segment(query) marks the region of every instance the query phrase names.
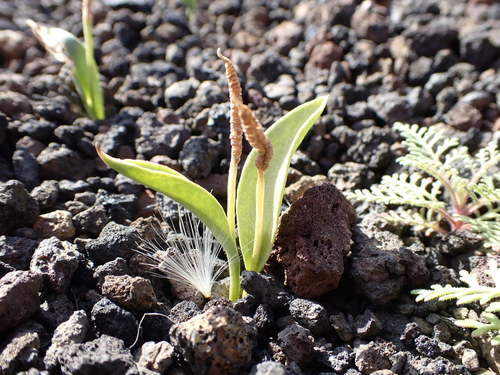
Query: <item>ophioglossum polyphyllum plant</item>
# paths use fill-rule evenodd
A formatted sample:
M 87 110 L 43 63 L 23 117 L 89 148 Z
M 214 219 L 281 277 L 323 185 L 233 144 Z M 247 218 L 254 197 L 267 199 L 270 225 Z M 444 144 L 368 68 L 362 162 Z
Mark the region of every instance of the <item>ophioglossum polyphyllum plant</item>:
M 92 32 L 92 27 L 93 19 L 91 11 L 91 0 L 83 0 L 82 5 L 82 22 L 84 38 L 84 43 L 66 30 L 59 28 L 42 26 L 31 20 L 26 21 L 31 28 L 35 36 L 45 48 L 56 59 L 61 62 L 71 64 L 73 73 L 73 82 L 88 115 L 93 119 L 104 119 L 105 115 L 103 96 L 99 81 L 99 74 L 97 65 L 94 56 Z
M 327 98 L 322 97 L 303 104 L 285 115 L 265 131 L 247 106 L 242 101 L 241 90 L 233 64 L 219 52 L 219 56 L 225 62 L 230 92 L 231 159 L 228 180 L 228 195 L 227 214 L 217 200 L 205 189 L 191 181 L 180 173 L 166 166 L 139 160 L 113 158 L 101 151 L 96 144 L 96 148 L 103 161 L 112 168 L 130 178 L 168 196 L 189 210 L 207 226 L 221 244 L 227 255 L 230 278 L 229 299 L 234 300 L 240 296 L 240 264 L 237 239 L 241 248 L 245 269 L 255 271 L 261 271 L 270 254 L 276 233 L 285 184 L 291 159 L 295 151 L 326 106 Z M 243 132 L 253 148 L 247 158 L 242 170 L 239 184 L 236 183 L 237 167 L 241 154 L 241 139 Z

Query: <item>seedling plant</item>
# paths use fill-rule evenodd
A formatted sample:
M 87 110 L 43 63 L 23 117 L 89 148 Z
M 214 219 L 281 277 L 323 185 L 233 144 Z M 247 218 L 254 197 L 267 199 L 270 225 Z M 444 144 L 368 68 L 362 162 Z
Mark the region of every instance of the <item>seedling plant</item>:
M 288 113 L 265 131 L 248 106 L 243 104 L 240 85 L 232 62 L 218 51 L 218 55 L 225 62 L 230 94 L 230 127 L 231 157 L 228 175 L 227 214 L 216 198 L 203 188 L 169 167 L 145 161 L 128 159 L 117 159 L 106 154 L 95 145 L 99 155 L 106 164 L 120 173 L 150 188 L 166 195 L 190 211 L 212 232 L 226 253 L 230 278 L 229 299 L 234 300 L 240 297 L 240 262 L 238 244 L 240 249 L 245 268 L 257 272 L 261 271 L 270 254 L 276 233 L 285 184 L 291 159 L 296 150 L 325 107 L 328 98 L 322 97 L 306 103 Z M 237 169 L 241 158 L 243 133 L 253 148 L 243 165 L 239 182 L 237 184 Z
M 99 74 L 97 65 L 94 56 L 92 29 L 93 19 L 91 11 L 91 0 L 83 0 L 82 7 L 82 22 L 84 39 L 84 43 L 67 31 L 63 29 L 54 27 L 46 27 L 31 20 L 26 21 L 32 30 L 35 36 L 48 52 L 52 54 L 55 59 L 61 62 L 72 65 L 73 81 L 76 89 L 87 113 L 93 119 L 104 119 L 105 115 L 102 89 L 99 82 Z
M 430 290 L 421 289 L 413 290 L 411 293 L 417 295 L 416 301 L 427 301 L 435 299 L 443 300 L 456 299 L 456 303 L 460 305 L 478 301 L 481 306 L 487 306 L 481 316 L 487 323 L 472 319 L 466 319 L 456 320 L 454 323 L 459 326 L 469 328 L 475 328 L 471 335 L 475 337 L 482 335 L 490 331 L 495 331 L 491 341 L 492 345 L 500 345 L 500 320 L 495 313 L 500 312 L 500 302 L 496 301 L 491 303 L 491 301 L 500 297 L 500 270 L 496 261 L 492 259 L 489 263 L 489 269 L 483 272 L 491 277 L 495 285 L 494 287 L 485 286 L 478 284 L 477 275 L 471 274 L 465 270 L 460 270 L 460 280 L 465 283 L 468 287 L 453 287 L 450 285 L 443 286 L 439 285 L 432 285 Z
M 373 185 L 371 189 L 357 190 L 345 195 L 351 199 L 410 207 L 410 209 L 397 211 L 391 210 L 381 215 L 386 221 L 411 225 L 418 231 L 446 233 L 461 228 L 469 229 L 476 232 L 491 246 L 500 247 L 500 189 L 497 187 L 500 181 L 498 166 L 500 162 L 500 151 L 495 142 L 491 142 L 472 157 L 465 146 L 460 146 L 459 138 L 446 138 L 444 130 L 395 123 L 394 128 L 399 131 L 404 139 L 403 144 L 408 148 L 408 153 L 397 159 L 398 163 L 404 166 L 415 168 L 418 172 L 410 174 L 404 173 L 383 176 L 380 185 Z

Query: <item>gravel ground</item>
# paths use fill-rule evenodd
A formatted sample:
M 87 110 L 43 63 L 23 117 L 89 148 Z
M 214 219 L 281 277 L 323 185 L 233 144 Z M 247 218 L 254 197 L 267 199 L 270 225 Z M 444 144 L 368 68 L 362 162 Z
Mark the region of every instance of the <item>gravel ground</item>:
M 26 24 L 26 19 L 64 28 L 81 38 L 80 1 L 0 1 L 0 373 L 5 374 L 330 374 L 500 374 L 500 354 L 483 338 L 471 338 L 469 330 L 454 326 L 452 319 L 475 316 L 478 306 L 473 304 L 457 308 L 452 301 L 416 304 L 409 290 L 439 282 L 458 285 L 457 270 L 471 270 L 485 261 L 481 242 L 467 231 L 424 237 L 382 224 L 375 213 L 386 208 L 362 203 L 354 209 L 341 193 L 378 183 L 382 175 L 397 171 L 396 158 L 403 152 L 399 135 L 390 128 L 395 121 L 440 126 L 474 152 L 492 140 L 500 141 L 500 3 L 494 0 L 227 0 L 201 1 L 187 20 L 184 7 L 174 0 L 104 0 L 93 3 L 95 48 L 105 94 L 107 120 L 91 121 L 84 113 L 72 85 L 69 69 L 51 58 L 36 41 Z M 241 284 L 248 294 L 234 303 L 220 297 L 207 301 L 162 279 L 151 277 L 136 251 L 138 237 L 154 238 L 155 211 L 171 203 L 138 184 L 108 169 L 95 154 L 94 143 L 113 156 L 151 160 L 170 166 L 206 188 L 224 203 L 229 155 L 229 110 L 227 82 L 217 48 L 234 61 L 243 87 L 243 97 L 266 128 L 294 107 L 322 95 L 329 95 L 327 108 L 292 159 L 286 196 L 292 206 L 283 218 L 275 250 L 264 274 L 243 271 Z M 285 272 L 278 261 L 284 248 L 289 252 Z M 288 270 L 286 287 L 281 276 Z

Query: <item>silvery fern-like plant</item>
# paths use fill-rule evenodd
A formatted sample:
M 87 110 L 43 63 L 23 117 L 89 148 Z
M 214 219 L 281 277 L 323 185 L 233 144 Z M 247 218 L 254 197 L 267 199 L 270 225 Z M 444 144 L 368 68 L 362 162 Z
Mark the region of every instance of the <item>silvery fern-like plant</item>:
M 500 298 L 500 270 L 495 260 L 490 260 L 489 265 L 489 269 L 483 272 L 491 277 L 495 285 L 494 287 L 480 285 L 477 279 L 477 275 L 471 274 L 464 270 L 460 270 L 460 280 L 468 286 L 466 287 L 453 287 L 450 285 L 443 286 L 439 285 L 432 285 L 430 290 L 421 289 L 413 290 L 411 293 L 417 295 L 416 301 L 427 301 L 435 299 L 444 300 L 456 299 L 458 305 L 474 302 L 479 302 L 479 304 L 486 307 L 484 311 L 481 315 L 488 323 L 478 321 L 471 319 L 456 320 L 455 324 L 462 327 L 473 328 L 472 337 L 477 337 L 489 331 L 495 331 L 491 341 L 493 345 L 500 345 L 500 320 L 495 313 L 500 312 L 500 301 L 491 302 L 492 300 Z
M 460 146 L 459 138 L 449 138 L 445 136 L 445 131 L 411 125 L 396 123 L 393 128 L 399 131 L 404 139 L 403 145 L 407 147 L 408 153 L 397 159 L 398 164 L 422 171 L 410 175 L 403 173 L 383 176 L 380 184 L 372 186 L 371 189 L 356 190 L 345 195 L 350 199 L 411 207 L 409 210 L 391 211 L 381 214 L 387 221 L 412 225 L 418 231 L 434 232 L 444 233 L 462 228 L 468 228 L 479 233 L 486 243 L 500 248 L 500 189 L 496 187 L 500 180 L 500 173 L 492 170 L 500 163 L 500 151 L 495 142 L 491 142 L 472 157 L 465 146 Z

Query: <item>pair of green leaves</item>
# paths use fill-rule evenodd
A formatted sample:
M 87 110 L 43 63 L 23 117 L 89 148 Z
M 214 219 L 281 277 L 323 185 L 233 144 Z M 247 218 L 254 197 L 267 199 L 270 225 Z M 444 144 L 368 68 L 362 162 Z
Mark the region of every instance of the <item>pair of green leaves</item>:
M 230 282 L 229 299 L 234 300 L 240 296 L 239 280 L 240 276 L 240 266 L 238 247 L 224 210 L 215 197 L 203 188 L 169 167 L 145 161 L 113 158 L 97 148 L 99 155 L 106 164 L 120 173 L 150 188 L 166 195 L 179 203 L 194 214 L 209 228 L 225 250 L 229 264 Z M 264 206 L 266 210 L 264 217 L 262 240 L 258 255 L 258 267 L 252 271 L 260 271 L 268 258 L 274 242 L 287 175 L 292 156 L 306 135 L 326 106 L 327 98 L 322 97 L 301 105 L 287 114 L 270 127 L 266 133 L 274 148 L 274 155 L 264 176 L 265 182 Z M 256 199 L 257 170 L 255 166 L 256 151 L 252 150 L 244 164 L 237 191 L 236 209 L 240 248 L 247 249 L 253 244 L 256 224 Z M 245 267 L 249 269 L 252 259 L 252 252 L 242 251 Z

